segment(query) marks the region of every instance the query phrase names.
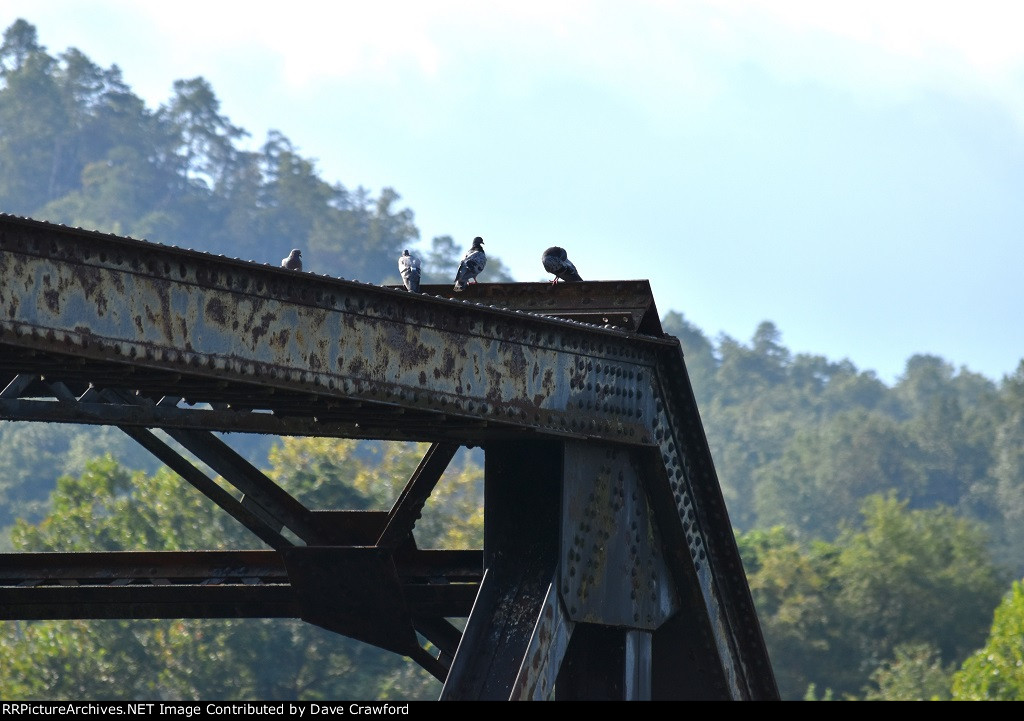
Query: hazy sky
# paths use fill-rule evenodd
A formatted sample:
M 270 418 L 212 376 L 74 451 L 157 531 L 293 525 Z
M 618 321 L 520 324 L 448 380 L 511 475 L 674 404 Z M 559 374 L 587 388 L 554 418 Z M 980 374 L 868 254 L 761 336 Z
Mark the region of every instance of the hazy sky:
M 544 280 L 540 251 L 561 244 L 587 280 L 650 279 L 660 314 L 676 310 L 714 339 L 723 333 L 747 344 L 760 321 L 773 321 L 790 351 L 848 360 L 891 384 L 914 353 L 929 353 L 998 381 L 1024 358 L 1024 3 L 778 0 L 468 2 L 454 1 L 139 2 L 135 0 L 0 0 L 0 25 L 22 18 L 36 26 L 40 42 L 53 56 L 75 46 L 101 67 L 120 66 L 126 83 L 154 109 L 171 97 L 173 81 L 201 76 L 210 83 L 230 121 L 250 132 L 253 149 L 274 129 L 286 135 L 327 181 L 372 191 L 392 187 L 415 215 L 424 247 L 437 235 L 451 235 L 462 246 L 479 234 L 519 281 Z M 310 270 L 345 277 L 343 268 Z

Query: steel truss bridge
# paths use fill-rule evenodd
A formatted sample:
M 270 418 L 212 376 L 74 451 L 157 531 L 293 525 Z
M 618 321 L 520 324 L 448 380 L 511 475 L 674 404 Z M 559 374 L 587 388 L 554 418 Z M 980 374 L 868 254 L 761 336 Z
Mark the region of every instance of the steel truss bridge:
M 0 553 L 0 619 L 295 618 L 413 659 L 442 683 L 441 700 L 776 700 L 779 694 L 679 343 L 663 332 L 647 281 L 476 284 L 454 298 L 450 286 L 425 286 L 421 294 L 0 214 L 0 420 L 117 426 L 253 534 L 253 551 Z M 220 439 L 222 432 L 420 442 L 428 449 L 389 512 L 307 508 Z M 484 449 L 484 540 L 481 549 L 439 550 L 417 547 L 414 526 L 451 460 L 461 447 Z M 196 466 L 156 428 L 203 463 Z

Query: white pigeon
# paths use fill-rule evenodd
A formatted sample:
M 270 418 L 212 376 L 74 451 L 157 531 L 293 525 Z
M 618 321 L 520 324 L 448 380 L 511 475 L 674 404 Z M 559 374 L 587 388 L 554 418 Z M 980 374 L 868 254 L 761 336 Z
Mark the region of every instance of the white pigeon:
M 281 263 L 281 267 L 292 270 L 301 271 L 302 267 L 301 251 L 298 249 L 292 249 L 287 257 L 282 259 Z
M 483 270 L 486 264 L 486 255 L 483 248 L 483 239 L 479 236 L 474 238 L 471 248 L 463 257 L 456 275 L 454 289 L 456 291 L 463 291 L 468 283 L 477 283 L 476 278 Z
M 557 283 L 560 279 L 564 281 L 582 281 L 582 279 L 573 263 L 567 257 L 567 252 L 562 247 L 550 247 L 543 252 L 542 257 L 542 262 L 544 267 L 547 272 L 555 276 L 551 283 Z
M 411 255 L 409 250 L 405 249 L 399 258 L 398 263 L 398 267 L 405 286 L 408 291 L 415 293 L 420 293 L 421 261 L 416 257 Z

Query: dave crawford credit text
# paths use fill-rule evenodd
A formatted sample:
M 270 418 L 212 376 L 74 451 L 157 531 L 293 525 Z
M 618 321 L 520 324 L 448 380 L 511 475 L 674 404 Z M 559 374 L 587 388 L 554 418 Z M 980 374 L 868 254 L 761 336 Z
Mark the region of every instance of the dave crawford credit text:
M 107 704 L 86 702 L 78 703 L 2 702 L 0 706 L 0 715 L 54 715 L 62 717 L 80 715 L 160 715 L 194 717 L 204 715 L 255 715 L 300 717 L 311 716 L 325 717 L 342 715 L 363 716 L 409 715 L 409 704 L 395 704 L 384 702 L 367 703 L 363 702 L 333 703 L 325 702 L 281 703 L 222 702 L 202 704 L 148 702 Z

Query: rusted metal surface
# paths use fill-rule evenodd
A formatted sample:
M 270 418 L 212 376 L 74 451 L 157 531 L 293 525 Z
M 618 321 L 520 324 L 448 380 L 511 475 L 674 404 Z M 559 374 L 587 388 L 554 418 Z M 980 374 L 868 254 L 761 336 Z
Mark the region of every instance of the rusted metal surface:
M 654 630 L 679 609 L 679 602 L 668 568 L 662 556 L 662 543 L 650 512 L 646 492 L 626 450 L 613 447 L 596 448 L 579 442 L 567 442 L 565 451 L 559 584 L 571 621 Z
M 135 368 L 168 371 L 196 378 L 255 384 L 263 388 L 373 405 L 577 437 L 647 443 L 652 400 L 648 389 L 659 340 L 628 344 L 624 331 L 538 315 L 263 266 L 92 233 L 67 231 L 9 220 L 0 235 L 0 343 L 89 360 L 123 362 Z M 335 412 L 344 416 L 347 403 L 340 403 Z
M 253 506 L 221 504 L 290 562 L 300 616 L 411 656 L 445 683 L 444 696 L 460 698 L 510 698 L 515 688 L 542 689 L 551 673 L 521 676 L 526 659 L 556 659 L 558 648 L 537 650 L 549 585 L 558 589 L 566 614 L 560 630 L 614 623 L 635 640 L 616 675 L 622 694 L 641 698 L 650 679 L 654 697 L 773 699 L 777 691 L 678 340 L 664 336 L 645 281 L 472 285 L 456 299 L 447 287 L 425 286 L 419 294 L 0 215 L 0 419 L 114 425 L 144 439 L 151 428 L 166 429 L 218 462 L 233 480 L 265 499 Z M 426 441 L 445 448 L 480 445 L 487 451 L 486 493 L 515 478 L 505 469 L 522 441 L 539 442 L 560 517 L 542 533 L 544 552 L 509 541 L 536 517 L 488 511 L 479 573 L 487 575 L 462 638 L 443 616 L 447 601 L 427 602 L 452 590 L 436 584 L 405 585 L 400 568 L 411 559 L 407 531 L 440 472 L 434 462 L 389 515 L 295 509 L 260 477 L 205 441 L 211 431 Z M 376 600 L 337 580 L 328 591 L 360 600 L 327 607 L 314 604 L 317 569 L 326 567 L 331 544 L 343 547 L 364 580 L 389 590 Z M 388 623 L 367 629 L 364 607 L 376 601 L 389 610 Z M 439 639 L 437 657 L 408 642 L 413 628 Z M 499 505 L 507 510 L 525 502 L 512 485 Z M 307 548 L 280 541 L 276 528 L 288 526 Z M 400 594 L 417 594 L 417 609 L 401 610 Z M 562 688 L 595 689 L 567 674 Z M 509 566 L 509 549 L 525 556 Z

